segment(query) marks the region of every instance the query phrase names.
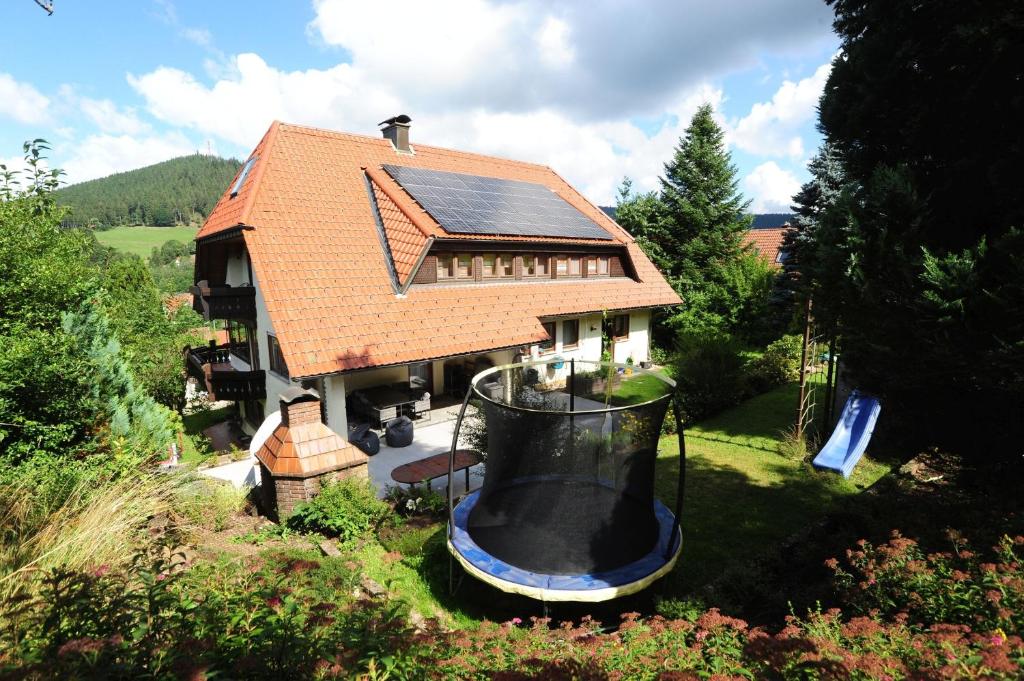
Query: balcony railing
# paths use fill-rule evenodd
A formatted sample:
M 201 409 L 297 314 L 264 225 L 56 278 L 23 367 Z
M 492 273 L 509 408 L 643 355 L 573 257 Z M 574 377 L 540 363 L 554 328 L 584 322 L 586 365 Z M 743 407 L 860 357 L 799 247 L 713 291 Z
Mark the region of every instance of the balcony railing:
M 190 289 L 195 301 L 194 309 L 203 315 L 207 321 L 219 319 L 224 320 L 240 320 L 255 321 L 256 317 L 255 288 L 251 286 L 213 286 L 201 282 Z
M 211 342 L 211 346 L 199 348 L 185 348 L 187 373 L 199 382 L 201 389 L 205 389 L 212 401 L 224 400 L 241 401 L 252 399 L 264 399 L 266 395 L 265 372 L 261 370 L 253 371 L 239 371 L 230 364 L 231 344 L 216 345 Z

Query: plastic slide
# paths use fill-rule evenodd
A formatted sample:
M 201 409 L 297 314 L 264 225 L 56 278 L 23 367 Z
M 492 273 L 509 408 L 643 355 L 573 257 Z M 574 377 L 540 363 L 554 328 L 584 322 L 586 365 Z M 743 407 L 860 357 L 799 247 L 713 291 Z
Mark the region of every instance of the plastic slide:
M 847 479 L 865 451 L 873 432 L 874 427 L 881 410 L 880 404 L 876 398 L 861 394 L 855 390 L 851 394 L 845 405 L 840 419 L 832 435 L 813 461 L 813 465 L 817 468 L 839 472 Z

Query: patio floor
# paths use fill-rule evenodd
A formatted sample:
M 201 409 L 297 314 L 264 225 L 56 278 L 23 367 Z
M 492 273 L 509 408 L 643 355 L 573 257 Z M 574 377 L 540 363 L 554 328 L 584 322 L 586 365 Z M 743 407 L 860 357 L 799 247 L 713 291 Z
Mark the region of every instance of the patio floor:
M 400 485 L 391 479 L 390 473 L 395 468 L 401 465 L 440 453 L 450 451 L 452 437 L 454 433 L 455 420 L 447 419 L 438 422 L 433 420 L 423 424 L 416 422 L 413 442 L 408 447 L 394 448 L 386 445 L 382 435 L 380 452 L 370 458 L 368 463 L 369 477 L 378 490 L 378 495 L 382 497 L 387 487 Z M 483 464 L 470 468 L 470 488 L 475 489 L 483 483 Z M 431 488 L 441 493 L 445 492 L 448 475 L 435 478 L 431 483 Z M 465 473 L 460 471 L 455 476 L 455 494 L 465 493 Z

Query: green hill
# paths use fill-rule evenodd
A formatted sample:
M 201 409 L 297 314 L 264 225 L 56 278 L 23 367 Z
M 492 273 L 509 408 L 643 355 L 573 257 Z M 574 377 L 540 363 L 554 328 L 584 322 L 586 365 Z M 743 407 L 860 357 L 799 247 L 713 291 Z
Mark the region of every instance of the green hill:
M 202 221 L 231 182 L 241 164 L 238 160 L 198 154 L 173 159 L 149 166 L 65 187 L 55 193 L 58 203 L 72 208 L 66 222 L 79 226 L 89 226 L 100 229 L 122 225 L 146 225 L 167 226 Z

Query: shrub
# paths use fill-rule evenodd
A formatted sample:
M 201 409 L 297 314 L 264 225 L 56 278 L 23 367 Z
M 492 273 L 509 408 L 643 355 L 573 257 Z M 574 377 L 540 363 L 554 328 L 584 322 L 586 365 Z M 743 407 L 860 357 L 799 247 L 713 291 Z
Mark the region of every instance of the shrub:
M 802 337 L 795 335 L 786 335 L 768 345 L 763 354 L 750 362 L 749 373 L 752 385 L 758 392 L 763 392 L 780 385 L 799 379 L 800 363 L 802 348 Z
M 747 387 L 744 372 L 744 364 L 739 344 L 730 337 L 722 335 L 687 337 L 681 341 L 673 372 L 680 395 L 683 424 L 689 424 L 711 416 L 742 401 L 747 396 Z
M 248 501 L 249 487 L 237 488 L 230 484 L 205 478 L 197 478 L 178 495 L 178 508 L 192 525 L 219 532 L 230 526 L 232 517 L 244 509 Z
M 390 509 L 386 503 L 376 497 L 376 491 L 367 480 L 348 478 L 335 482 L 324 482 L 318 495 L 309 502 L 300 504 L 288 519 L 288 526 L 301 531 L 316 532 L 338 537 L 343 541 L 348 541 L 364 535 L 380 526 L 390 514 Z
M 857 549 L 847 550 L 847 567 L 843 569 L 835 558 L 827 563 L 834 572 L 837 586 L 844 592 L 850 606 L 858 613 L 881 612 L 887 614 L 907 613 L 914 622 L 923 623 L 939 622 L 969 626 L 982 631 L 1020 631 L 1024 626 L 1024 566 L 1016 553 L 1024 543 L 1024 537 L 1004 537 L 994 549 L 995 562 L 986 562 L 953 532 L 954 551 L 925 554 L 915 541 L 894 532 L 889 542 L 877 547 L 862 539 Z

